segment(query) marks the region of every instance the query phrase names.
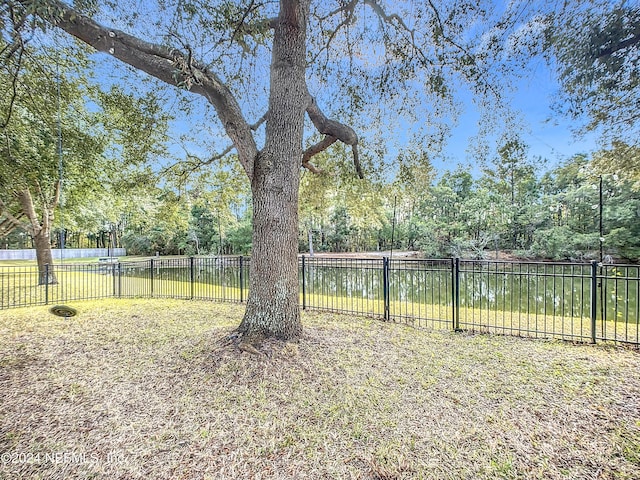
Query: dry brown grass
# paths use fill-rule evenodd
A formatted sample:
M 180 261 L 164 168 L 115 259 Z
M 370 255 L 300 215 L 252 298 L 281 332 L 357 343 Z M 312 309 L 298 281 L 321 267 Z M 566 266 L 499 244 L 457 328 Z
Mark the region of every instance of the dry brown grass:
M 222 347 L 219 341 L 241 318 L 242 306 L 163 300 L 107 300 L 80 304 L 80 316 L 65 320 L 49 315 L 44 307 L 0 312 L 0 478 L 103 479 L 401 479 L 625 479 L 640 479 L 640 354 L 628 350 L 494 336 L 431 332 L 374 320 L 326 314 L 304 314 L 305 334 L 300 344 L 267 343 L 268 360 Z

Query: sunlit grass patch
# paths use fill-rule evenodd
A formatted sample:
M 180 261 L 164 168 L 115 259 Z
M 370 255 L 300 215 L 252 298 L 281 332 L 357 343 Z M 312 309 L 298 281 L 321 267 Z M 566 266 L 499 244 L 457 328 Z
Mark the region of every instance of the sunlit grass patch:
M 191 282 L 178 280 L 158 278 L 151 280 L 149 276 L 120 275 L 114 264 L 102 266 L 86 264 L 76 266 L 72 269 L 55 269 L 58 283 L 47 285 L 38 285 L 38 272 L 35 266 L 21 267 L 0 272 L 0 309 L 41 304 L 52 304 L 69 301 L 115 297 L 158 297 L 215 299 L 231 301 L 239 301 L 246 299 L 247 291 L 242 292 L 236 285 L 214 284 L 198 281 Z
M 420 302 L 389 301 L 389 313 L 392 320 L 418 327 L 449 330 L 456 328 L 475 332 L 543 338 L 557 338 L 565 340 L 588 342 L 592 340 L 592 323 L 590 317 L 546 314 L 533 312 L 508 311 L 496 309 L 460 307 L 457 313 L 459 321 L 455 324 L 452 304 Z M 314 295 L 306 297 L 306 305 L 308 309 L 338 312 L 350 312 L 354 314 L 380 317 L 384 316 L 384 303 L 382 299 L 324 295 Z M 597 318 L 595 328 L 596 338 L 634 343 L 640 341 L 640 324 L 609 320 L 603 321 Z
M 640 436 L 640 357 L 634 352 L 606 347 L 576 346 L 557 342 L 440 331 L 432 332 L 369 318 L 309 312 L 303 314 L 305 333 L 299 344 L 265 341 L 266 360 L 221 346 L 220 340 L 242 319 L 242 306 L 178 300 L 113 299 L 79 303 L 80 315 L 66 320 L 49 314 L 46 306 L 0 312 L 0 451 L 15 456 L 0 465 L 0 478 L 167 478 L 276 478 L 428 478 L 439 479 L 552 478 L 640 478 L 637 443 Z M 65 452 L 77 455 L 56 463 L 51 455 Z M 39 462 L 20 462 L 19 454 L 30 455 Z

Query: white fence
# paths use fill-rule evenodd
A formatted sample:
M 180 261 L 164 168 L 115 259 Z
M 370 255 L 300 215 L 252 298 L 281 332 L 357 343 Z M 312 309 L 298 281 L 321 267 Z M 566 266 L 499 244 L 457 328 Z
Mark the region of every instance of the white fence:
M 53 258 L 56 259 L 101 257 L 115 257 L 126 256 L 126 249 L 122 248 L 97 248 L 93 249 L 65 249 L 61 251 L 60 249 L 52 249 Z M 36 260 L 36 254 L 35 249 L 24 249 L 12 250 L 0 249 L 0 260 Z

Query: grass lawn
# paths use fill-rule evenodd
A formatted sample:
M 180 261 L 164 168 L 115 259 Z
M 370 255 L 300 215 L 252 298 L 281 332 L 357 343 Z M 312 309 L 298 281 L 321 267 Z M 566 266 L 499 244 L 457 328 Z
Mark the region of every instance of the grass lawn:
M 219 340 L 241 320 L 243 306 L 174 300 L 104 300 L 73 304 L 80 309 L 79 317 L 63 319 L 50 315 L 45 307 L 0 311 L 0 479 L 384 479 L 640 479 L 640 353 L 629 350 L 507 337 L 426 331 L 375 320 L 322 313 L 304 313 L 305 334 L 300 344 L 266 343 L 267 360 L 223 346 Z

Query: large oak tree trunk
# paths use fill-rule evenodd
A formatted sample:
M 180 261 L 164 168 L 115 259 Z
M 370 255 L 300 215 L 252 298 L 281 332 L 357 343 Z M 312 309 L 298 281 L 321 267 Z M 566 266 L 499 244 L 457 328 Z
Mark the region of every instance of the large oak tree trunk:
M 51 246 L 48 229 L 41 229 L 33 238 L 35 246 L 39 277 L 39 285 L 52 284 L 56 284 L 58 283 L 53 264 L 53 260 Z
M 250 289 L 245 317 L 238 329 L 250 342 L 257 338 L 273 336 L 285 340 L 293 340 L 299 337 L 302 331 L 299 307 L 298 263 L 298 191 L 299 187 L 305 110 L 308 103 L 305 73 L 305 53 L 306 27 L 309 4 L 308 0 L 281 0 L 281 10 L 275 30 L 271 70 L 269 113 L 267 121 L 265 147 L 255 160 L 252 182 L 253 206 L 253 247 L 250 272 Z
M 298 264 L 297 183 L 294 179 L 298 172 L 291 172 L 285 188 L 276 188 L 273 183 L 274 174 L 260 172 L 254 181 L 253 198 L 254 213 L 253 248 L 250 267 L 250 288 L 246 312 L 239 329 L 250 343 L 263 337 L 274 336 L 281 339 L 292 340 L 300 336 L 302 331 L 299 308 Z

